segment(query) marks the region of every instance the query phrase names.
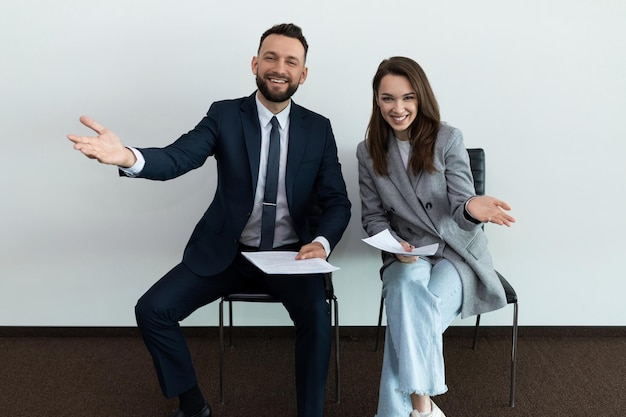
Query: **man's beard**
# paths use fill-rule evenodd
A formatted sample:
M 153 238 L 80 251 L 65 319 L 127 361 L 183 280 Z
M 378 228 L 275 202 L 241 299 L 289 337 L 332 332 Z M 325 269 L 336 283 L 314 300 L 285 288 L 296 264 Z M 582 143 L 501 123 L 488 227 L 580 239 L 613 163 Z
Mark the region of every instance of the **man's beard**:
M 272 92 L 268 86 L 271 81 L 263 79 L 257 75 L 256 78 L 256 83 L 258 88 L 261 93 L 268 101 L 278 103 L 284 102 L 291 98 L 293 94 L 297 91 L 299 85 L 297 83 L 293 84 L 288 84 L 287 90 L 283 93 L 276 93 Z

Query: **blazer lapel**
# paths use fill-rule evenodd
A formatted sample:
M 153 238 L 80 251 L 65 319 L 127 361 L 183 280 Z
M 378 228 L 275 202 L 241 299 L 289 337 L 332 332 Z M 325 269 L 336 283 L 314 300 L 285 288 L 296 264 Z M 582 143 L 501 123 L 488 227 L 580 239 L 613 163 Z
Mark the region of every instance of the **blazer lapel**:
M 408 192 L 414 190 L 414 186 L 409 178 L 409 175 L 407 171 L 404 167 L 399 148 L 393 136 L 391 136 L 387 154 L 387 164 L 389 172 L 389 177 L 391 181 L 396 187 L 407 203 L 410 207 L 414 207 L 419 203 L 416 196 L 415 192 Z
M 254 198 L 255 188 L 258 181 L 258 177 L 260 160 L 261 136 L 261 129 L 259 121 L 255 98 L 256 92 L 242 101 L 241 108 L 241 118 L 244 135 L 244 139 L 252 180 L 253 188 L 252 190 Z
M 426 225 L 431 228 L 434 232 L 438 232 L 428 216 L 424 208 L 421 200 L 417 193 L 417 185 L 422 175 L 422 171 L 414 175 L 404 168 L 404 166 L 398 145 L 391 134 L 387 156 L 390 181 L 395 185 L 399 192 L 403 197 L 411 211 Z

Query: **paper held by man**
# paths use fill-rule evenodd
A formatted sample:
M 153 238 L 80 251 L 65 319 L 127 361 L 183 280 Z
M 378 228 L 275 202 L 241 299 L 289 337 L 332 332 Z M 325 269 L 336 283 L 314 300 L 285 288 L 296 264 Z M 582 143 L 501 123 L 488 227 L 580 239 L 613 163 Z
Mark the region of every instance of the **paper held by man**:
M 435 254 L 438 248 L 438 243 L 428 245 L 416 248 L 409 252 L 405 251 L 401 244 L 392 236 L 388 229 L 386 229 L 368 238 L 361 239 L 366 243 L 380 250 L 396 254 L 422 256 L 430 256 Z
M 305 274 L 328 273 L 341 269 L 332 265 L 323 259 L 317 258 L 297 260 L 295 258 L 298 252 L 290 251 L 260 251 L 258 252 L 242 252 L 243 256 L 247 258 L 253 264 L 267 274 Z

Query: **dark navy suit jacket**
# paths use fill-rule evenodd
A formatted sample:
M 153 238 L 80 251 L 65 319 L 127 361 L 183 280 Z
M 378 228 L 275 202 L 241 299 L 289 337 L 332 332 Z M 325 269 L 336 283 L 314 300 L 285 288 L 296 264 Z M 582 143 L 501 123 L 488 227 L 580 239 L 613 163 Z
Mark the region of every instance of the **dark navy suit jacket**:
M 212 275 L 221 272 L 233 262 L 238 250 L 238 240 L 252 211 L 259 168 L 261 133 L 254 92 L 250 97 L 216 102 L 212 104 L 207 114 L 196 127 L 165 148 L 139 148 L 145 158 L 145 165 L 139 177 L 156 180 L 166 180 L 174 178 L 203 165 L 208 157 L 214 156 L 217 162 L 218 182 L 214 199 L 196 226 L 184 251 L 183 262 L 195 273 L 201 275 Z M 325 237 L 329 242 L 332 250 L 339 241 L 348 223 L 350 216 L 350 204 L 337 155 L 337 148 L 329 120 L 292 102 L 290 114 L 288 155 L 285 179 L 287 199 L 290 213 L 301 243 L 309 243 L 312 239 L 307 217 L 311 195 L 316 192 L 323 213 L 316 235 Z

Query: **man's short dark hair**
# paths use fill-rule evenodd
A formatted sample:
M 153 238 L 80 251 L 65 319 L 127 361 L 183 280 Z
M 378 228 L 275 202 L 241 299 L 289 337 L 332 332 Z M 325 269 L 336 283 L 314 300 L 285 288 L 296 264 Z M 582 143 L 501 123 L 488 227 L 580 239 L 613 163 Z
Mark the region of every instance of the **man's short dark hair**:
M 305 57 L 306 58 L 308 50 L 308 44 L 304 36 L 300 27 L 292 23 L 285 23 L 281 24 L 278 24 L 272 27 L 263 33 L 260 40 L 258 52 L 260 50 L 263 42 L 267 36 L 274 34 L 280 35 L 293 38 L 298 39 L 304 47 Z

